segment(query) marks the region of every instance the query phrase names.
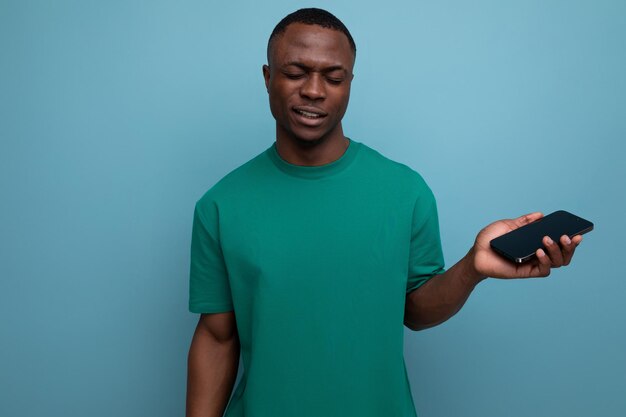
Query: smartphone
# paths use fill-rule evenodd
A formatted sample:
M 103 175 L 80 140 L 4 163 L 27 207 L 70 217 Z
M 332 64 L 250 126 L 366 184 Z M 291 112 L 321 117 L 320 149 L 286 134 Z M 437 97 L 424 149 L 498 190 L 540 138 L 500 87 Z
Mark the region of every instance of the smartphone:
M 555 242 L 559 242 L 561 236 L 566 235 L 571 238 L 577 235 L 586 233 L 593 230 L 594 225 L 589 221 L 563 210 L 560 210 L 543 217 L 536 221 L 493 239 L 490 243 L 491 248 L 498 253 L 508 259 L 516 263 L 523 263 L 535 257 L 536 250 L 543 247 L 542 241 L 544 236 L 548 236 Z

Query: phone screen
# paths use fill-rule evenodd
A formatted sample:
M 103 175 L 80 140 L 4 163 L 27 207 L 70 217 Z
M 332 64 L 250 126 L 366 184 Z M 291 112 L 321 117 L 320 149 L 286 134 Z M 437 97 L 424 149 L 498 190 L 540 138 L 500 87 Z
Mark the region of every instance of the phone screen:
M 593 229 L 593 223 L 578 216 L 572 214 L 566 211 L 561 210 L 550 214 L 530 224 L 526 225 L 494 239 L 490 242 L 492 249 L 507 258 L 517 263 L 521 263 L 531 259 L 535 256 L 536 250 L 543 247 L 542 241 L 544 236 L 549 236 L 554 242 L 559 242 L 561 236 L 567 235 L 571 238 L 576 235 L 588 232 Z

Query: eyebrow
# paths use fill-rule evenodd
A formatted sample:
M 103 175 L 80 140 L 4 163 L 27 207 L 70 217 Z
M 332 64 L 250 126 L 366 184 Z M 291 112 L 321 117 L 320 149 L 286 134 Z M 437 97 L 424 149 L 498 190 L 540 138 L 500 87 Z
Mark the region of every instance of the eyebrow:
M 308 71 L 313 69 L 313 68 L 296 61 L 290 61 L 292 62 L 288 62 L 282 66 L 284 68 L 290 66 L 295 66 L 304 70 Z M 321 72 L 325 72 L 325 73 L 339 70 L 347 72 L 347 69 L 341 65 L 330 65 L 332 66 L 325 67 L 321 69 Z

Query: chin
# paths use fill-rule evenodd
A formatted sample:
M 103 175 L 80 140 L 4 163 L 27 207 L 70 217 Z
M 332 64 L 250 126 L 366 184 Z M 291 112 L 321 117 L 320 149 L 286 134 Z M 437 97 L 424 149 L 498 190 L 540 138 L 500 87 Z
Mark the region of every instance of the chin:
M 313 147 L 320 144 L 324 143 L 330 135 L 327 133 L 322 134 L 310 130 L 306 130 L 302 132 L 296 130 L 292 130 L 289 135 L 292 141 L 299 146 L 306 147 Z
M 297 136 L 294 136 L 294 139 L 297 144 L 303 147 L 313 147 L 325 142 L 326 138 L 325 136 L 321 137 L 309 138 L 305 138 Z

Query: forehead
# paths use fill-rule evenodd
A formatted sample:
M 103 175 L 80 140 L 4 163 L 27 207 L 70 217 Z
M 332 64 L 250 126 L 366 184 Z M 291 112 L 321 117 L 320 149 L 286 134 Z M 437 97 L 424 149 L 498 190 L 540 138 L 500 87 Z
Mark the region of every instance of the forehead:
M 273 39 L 270 49 L 269 59 L 271 60 L 270 65 L 283 65 L 290 62 L 313 63 L 317 65 L 340 65 L 350 69 L 354 60 L 354 55 L 346 35 L 340 31 L 319 26 L 297 23 L 293 23 L 286 28 L 285 32 Z

